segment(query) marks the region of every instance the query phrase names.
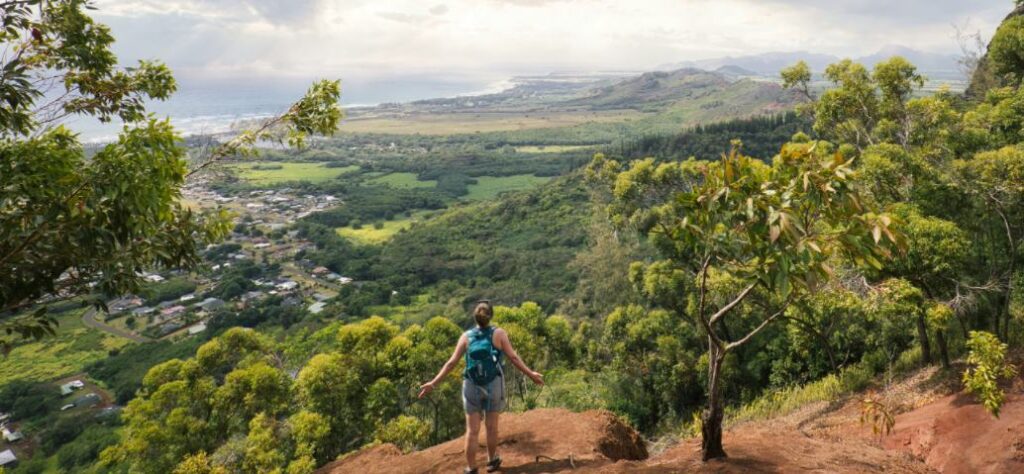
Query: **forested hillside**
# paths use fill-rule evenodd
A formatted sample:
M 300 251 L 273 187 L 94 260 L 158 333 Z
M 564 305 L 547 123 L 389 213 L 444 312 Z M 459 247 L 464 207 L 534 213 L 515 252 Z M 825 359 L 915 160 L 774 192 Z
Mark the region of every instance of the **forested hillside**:
M 1 414 L 25 439 L 8 443 L 20 461 L 13 473 L 310 473 L 340 458 L 371 459 L 382 453 L 414 466 L 415 453 L 463 433 L 460 366 L 421 399 L 417 391 L 445 363 L 461 334 L 473 324 L 468 311 L 479 299 L 495 301 L 494 319 L 546 386 L 508 370 L 508 402 L 522 437 L 539 407 L 597 428 L 613 426 L 637 461 L 642 443 L 676 457 L 669 470 L 726 457 L 733 439 L 773 452 L 770 426 L 744 427 L 819 402 L 814 412 L 856 419 L 882 439 L 917 404 L 899 398 L 908 385 L 937 399 L 963 391 L 957 402 L 995 416 L 1020 406 L 1019 352 L 1024 339 L 1024 62 L 1021 57 L 1024 17 L 1019 6 L 995 33 L 968 93 L 926 92 L 918 68 L 898 55 L 869 67 L 846 59 L 815 72 L 803 61 L 779 72 L 781 85 L 688 69 L 643 74 L 576 85 L 530 85 L 497 94 L 379 106 L 343 122 L 337 81 L 319 81 L 288 111 L 235 135 L 181 141 L 168 123 L 146 117 L 144 102 L 173 92 L 171 73 L 157 64 L 117 69 L 108 30 L 92 21 L 83 2 L 69 1 L 0 5 L 19 20 L 6 32 L 36 54 L 28 65 L 5 68 L 26 77 L 0 92 L 0 168 L 7 185 L 0 189 L 0 262 L 8 275 L 0 284 Z M 130 121 L 118 142 L 87 151 L 66 128 L 54 127 L 18 101 L 41 97 L 32 80 L 61 69 L 81 97 L 64 105 L 74 112 Z M 811 417 L 779 425 L 810 452 L 851 434 L 804 425 Z M 868 440 L 828 457 L 861 456 L 911 472 L 927 468 L 915 459 L 888 459 L 886 443 Z M 565 411 L 604 410 L 612 414 L 570 416 Z M 603 452 L 592 469 L 618 458 Z

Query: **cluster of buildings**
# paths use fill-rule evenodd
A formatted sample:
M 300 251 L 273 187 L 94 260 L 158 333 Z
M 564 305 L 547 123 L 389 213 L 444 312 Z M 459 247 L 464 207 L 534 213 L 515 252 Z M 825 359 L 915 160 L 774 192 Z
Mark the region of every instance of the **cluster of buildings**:
M 328 268 L 321 266 L 317 266 L 310 271 L 310 275 L 315 278 L 324 280 L 342 285 L 348 284 L 353 282 L 353 278 L 346 277 L 334 272 L 331 272 Z
M 201 294 L 216 285 L 226 270 L 246 260 L 291 261 L 297 253 L 316 247 L 311 242 L 299 239 L 297 230 L 286 231 L 287 227 L 296 220 L 341 203 L 336 197 L 329 195 L 302 194 L 297 190 L 289 188 L 247 191 L 234 195 L 225 195 L 209 188 L 205 182 L 189 184 L 183 191 L 184 198 L 202 205 L 220 206 L 235 212 L 249 229 L 259 228 L 268 234 L 241 231 L 232 233 L 228 241 L 242 247 L 217 258 L 210 267 L 207 284 L 201 284 L 197 292 Z M 141 298 L 131 295 L 108 301 L 107 306 L 112 317 L 133 316 L 138 327 L 131 330 L 153 337 L 163 337 L 184 330 L 189 334 L 197 334 L 205 330 L 208 316 L 226 305 L 242 308 L 255 304 L 269 296 L 281 296 L 285 306 L 305 305 L 314 315 L 323 311 L 330 296 L 305 294 L 300 281 L 314 280 L 327 289 L 337 291 L 339 286 L 353 283 L 352 279 L 307 261 L 299 261 L 296 269 L 301 274 L 276 278 L 251 278 L 251 289 L 228 302 L 213 297 L 202 299 L 194 294 L 184 295 L 177 299 L 149 305 Z M 167 272 L 139 274 L 148 282 L 157 283 L 165 281 L 168 276 Z M 313 301 L 307 303 L 307 296 L 314 296 Z
M 183 190 L 184 197 L 197 202 L 215 204 L 230 208 L 242 215 L 248 215 L 255 219 L 254 223 L 266 225 L 272 230 L 285 227 L 289 223 L 333 206 L 341 202 L 335 196 L 329 195 L 299 194 L 297 190 L 288 188 L 248 191 L 235 196 L 226 196 L 201 185 L 192 185 Z
M 106 302 L 111 317 L 132 316 L 138 324 L 147 327 L 154 327 L 149 331 L 158 337 L 177 331 L 191 323 L 190 319 L 199 319 L 199 323 L 189 327 L 189 334 L 195 334 L 206 329 L 202 321 L 215 311 L 225 307 L 226 302 L 218 298 L 210 297 L 200 300 L 193 292 L 174 299 L 165 301 L 153 306 L 143 306 L 144 302 L 139 296 L 129 295 Z M 192 318 L 185 317 L 192 314 Z

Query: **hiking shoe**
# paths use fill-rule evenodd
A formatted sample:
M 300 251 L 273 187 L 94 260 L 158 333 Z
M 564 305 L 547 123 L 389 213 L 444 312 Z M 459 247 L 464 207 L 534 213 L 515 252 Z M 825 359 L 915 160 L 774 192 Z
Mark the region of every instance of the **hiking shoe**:
M 463 470 L 463 474 L 478 474 L 478 469 L 474 468 L 471 469 L 467 467 Z
M 496 456 L 496 457 L 488 462 L 487 465 L 486 471 L 489 473 L 499 470 L 501 465 L 502 460 L 501 460 L 500 456 Z

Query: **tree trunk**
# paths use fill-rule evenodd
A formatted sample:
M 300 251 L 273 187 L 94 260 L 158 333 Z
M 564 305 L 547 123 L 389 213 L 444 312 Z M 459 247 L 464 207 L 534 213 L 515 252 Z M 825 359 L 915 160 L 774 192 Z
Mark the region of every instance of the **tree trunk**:
M 708 391 L 709 397 L 707 409 L 703 412 L 702 423 L 702 459 L 706 461 L 713 459 L 726 457 L 722 442 L 722 429 L 723 413 L 720 376 L 722 363 L 724 359 L 724 351 L 711 341 L 709 336 L 709 387 Z
M 998 328 L 1000 316 L 1005 318 L 1002 338 L 1004 342 L 1009 343 L 1010 308 L 1016 270 L 1017 257 L 1017 243 L 1014 238 L 1009 222 L 1006 216 L 1001 210 L 996 209 L 1004 223 L 1009 250 L 1009 262 L 1007 274 L 1007 282 L 1002 301 L 1001 314 L 997 314 L 996 319 L 997 330 L 995 334 L 999 336 Z
M 927 324 L 923 312 L 917 316 L 917 327 L 919 340 L 921 347 L 923 360 L 925 364 L 929 365 L 932 363 L 931 350 L 927 330 Z
M 440 418 L 440 406 L 434 402 L 434 416 L 433 437 L 432 441 L 436 443 L 439 438 Z
M 940 354 L 941 362 L 944 369 L 950 369 L 950 362 L 947 345 L 942 329 L 939 329 L 936 333 L 936 340 Z
M 656 389 L 653 382 L 653 378 L 649 375 L 643 378 L 643 387 L 646 394 L 647 402 L 648 406 L 646 420 L 646 429 L 652 429 L 657 426 L 659 419 L 658 401 L 657 396 Z
M 1001 323 L 1003 316 L 1003 308 L 1005 308 L 1007 299 L 1005 294 L 1001 294 L 999 298 L 997 311 L 995 313 L 994 318 L 992 322 L 993 326 L 992 331 L 994 335 L 1002 340 Z
M 1014 289 L 1015 269 L 1016 265 L 1014 263 L 1010 268 L 1011 273 L 1008 279 L 1006 294 L 1004 298 L 1004 303 L 1002 309 L 1004 319 L 1003 324 L 1003 341 L 1008 344 L 1010 343 L 1010 325 L 1012 317 L 1011 314 L 1012 296 Z M 1011 256 L 1011 258 L 1015 258 L 1015 256 Z

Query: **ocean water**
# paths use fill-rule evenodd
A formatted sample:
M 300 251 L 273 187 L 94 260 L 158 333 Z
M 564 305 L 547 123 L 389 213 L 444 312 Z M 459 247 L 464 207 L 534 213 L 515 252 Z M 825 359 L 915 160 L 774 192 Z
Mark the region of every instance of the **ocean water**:
M 184 136 L 229 131 L 235 122 L 270 117 L 286 111 L 291 104 L 302 96 L 312 81 L 261 79 L 237 79 L 229 81 L 179 79 L 177 92 L 167 101 L 153 101 L 147 104 L 147 110 L 157 118 L 169 118 L 178 131 Z M 397 102 L 406 102 L 424 99 L 496 92 L 507 86 L 508 82 L 502 79 L 458 78 L 423 78 L 385 77 L 372 79 L 342 81 L 342 106 L 350 108 Z M 85 143 L 101 143 L 113 140 L 124 125 L 118 121 L 104 124 L 90 117 L 71 117 L 63 123 L 78 134 Z

